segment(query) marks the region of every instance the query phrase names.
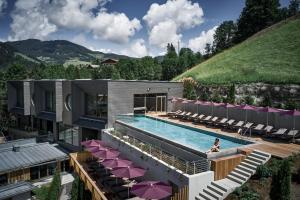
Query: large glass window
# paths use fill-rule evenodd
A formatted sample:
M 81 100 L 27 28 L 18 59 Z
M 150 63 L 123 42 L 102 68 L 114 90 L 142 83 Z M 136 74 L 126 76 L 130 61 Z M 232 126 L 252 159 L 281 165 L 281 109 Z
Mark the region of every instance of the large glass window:
M 89 116 L 100 118 L 107 118 L 107 95 L 105 94 L 101 94 L 93 95 L 85 94 L 85 113 L 88 117 Z
M 77 146 L 79 145 L 78 140 L 79 142 L 79 128 L 77 127 L 70 126 L 62 124 L 60 124 L 59 127 L 59 140 L 64 142 L 70 144 Z
M 30 180 L 34 180 L 39 179 L 39 167 L 38 166 L 30 168 Z
M 45 94 L 45 110 L 49 112 L 55 112 L 55 96 L 53 91 L 46 91 Z
M 17 98 L 16 107 L 18 107 L 23 108 L 24 106 L 24 95 L 23 88 L 19 87 L 16 92 L 17 92 Z
M 8 179 L 7 174 L 4 174 L 0 175 L 0 187 L 2 185 L 6 185 L 8 183 Z

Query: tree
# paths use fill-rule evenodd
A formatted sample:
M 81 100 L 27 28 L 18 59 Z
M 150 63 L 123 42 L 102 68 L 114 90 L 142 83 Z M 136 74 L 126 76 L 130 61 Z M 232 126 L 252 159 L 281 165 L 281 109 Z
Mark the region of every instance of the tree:
M 68 65 L 65 70 L 65 78 L 69 80 L 79 79 L 80 77 L 79 70 L 77 66 L 73 65 Z
M 232 46 L 233 46 L 234 42 L 233 41 L 237 29 L 236 24 L 232 21 L 224 21 L 216 30 L 214 36 L 214 53 L 217 53 Z
M 5 79 L 8 80 L 22 80 L 27 78 L 27 72 L 26 68 L 22 65 L 16 64 L 14 64 L 8 68 L 5 74 Z
M 80 186 L 80 180 L 79 176 L 76 175 L 76 176 L 72 184 L 71 195 L 71 199 L 74 200 L 79 200 L 80 198 L 79 194 Z
M 172 43 L 168 43 L 167 46 L 167 52 L 166 56 L 169 58 L 177 58 L 177 54 L 175 48 Z
M 206 43 L 205 47 L 204 51 L 205 49 L 205 54 L 204 55 L 205 59 L 207 59 L 211 56 L 212 50 L 211 44 L 207 43 Z
M 272 177 L 272 181 L 271 186 L 270 196 L 272 200 L 290 200 L 291 196 L 290 194 L 291 180 L 291 172 L 290 163 L 288 159 L 286 159 L 282 161 L 278 170 L 277 171 L 273 171 Z
M 164 55 L 164 59 L 161 64 L 162 66 L 162 79 L 165 80 L 170 80 L 176 76 L 180 70 L 178 70 L 178 59 L 176 51 L 174 46 L 172 45 L 174 44 L 168 44 L 167 47 L 167 52 L 165 56 Z
M 299 7 L 300 1 L 298 0 L 291 0 L 288 8 L 288 15 L 291 16 L 297 15 L 299 12 Z
M 197 82 L 192 79 L 194 78 L 188 77 L 190 78 L 186 78 L 182 79 L 184 89 L 183 92 L 183 97 L 189 99 L 193 99 L 193 100 L 197 98 L 196 92 Z
M 54 174 L 53 179 L 50 186 L 46 200 L 57 200 L 59 198 L 61 190 L 61 182 L 60 171 L 56 169 L 55 176 Z
M 237 25 L 237 30 L 236 39 L 235 37 L 236 42 L 241 42 L 255 33 L 273 24 L 278 20 L 279 8 L 280 7 L 279 0 L 246 0 L 246 4 L 238 20 Z

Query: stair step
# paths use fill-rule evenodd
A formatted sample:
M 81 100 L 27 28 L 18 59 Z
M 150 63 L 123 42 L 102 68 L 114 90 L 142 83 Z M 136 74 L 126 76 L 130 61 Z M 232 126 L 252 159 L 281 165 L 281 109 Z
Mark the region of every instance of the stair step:
M 266 158 L 270 157 L 270 155 L 266 153 L 256 150 L 253 151 L 253 152 L 262 156 L 266 157 Z
M 245 162 L 246 162 L 257 167 L 258 166 L 262 164 L 257 162 L 256 162 L 250 159 L 247 158 L 242 161 Z
M 245 162 L 243 161 L 240 165 L 244 166 L 245 167 L 253 170 L 256 170 L 257 166 L 251 164 L 247 162 Z M 256 171 L 254 171 L 254 172 L 255 172 Z
M 262 156 L 261 154 L 253 153 L 255 152 L 252 153 L 248 156 L 252 156 L 265 161 L 268 157 Z
M 262 163 L 266 160 L 259 158 L 255 157 L 255 156 L 250 155 L 246 158 L 252 160 L 261 164 L 264 164 Z
M 237 166 L 236 169 L 239 169 L 251 174 L 252 176 L 255 172 L 255 170 L 248 167 L 244 166 L 240 164 L 240 165 Z
M 222 196 L 218 194 L 211 190 L 207 188 L 206 188 L 202 190 L 204 191 L 203 192 L 213 197 L 214 199 L 219 200 L 219 198 Z
M 242 185 L 243 183 L 244 182 L 240 179 L 236 177 L 229 174 L 229 175 L 226 176 L 228 177 L 225 177 L 237 183 Z
M 205 200 L 205 199 L 197 195 L 195 198 L 197 199 L 195 200 Z
M 217 183 L 213 182 L 211 182 L 211 185 L 216 187 L 225 192 L 229 191 L 227 189 L 227 188 Z
M 229 175 L 231 175 L 240 179 L 244 181 L 248 181 L 246 180 L 250 177 L 243 176 L 243 175 L 238 173 L 238 172 L 233 171 L 229 173 L 231 174 Z
M 252 176 L 252 173 L 244 170 L 240 168 L 236 168 L 232 171 L 235 172 L 236 172 L 243 175 L 243 176 L 250 177 Z
M 215 199 L 215 198 L 206 193 L 202 192 L 198 194 L 200 195 L 199 196 L 205 199 L 206 200 L 211 200 Z
M 213 185 L 208 185 L 207 188 L 213 191 L 221 196 L 224 196 L 222 195 L 226 192 L 217 187 Z

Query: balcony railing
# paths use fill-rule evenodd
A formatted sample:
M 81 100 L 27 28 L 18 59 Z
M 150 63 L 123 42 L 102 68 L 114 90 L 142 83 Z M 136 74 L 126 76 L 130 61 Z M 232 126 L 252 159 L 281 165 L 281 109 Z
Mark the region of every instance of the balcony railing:
M 105 196 L 103 192 L 103 191 L 100 190 L 96 183 L 89 175 L 84 169 L 81 163 L 86 161 L 86 160 L 91 158 L 91 154 L 88 152 L 83 152 L 79 153 L 71 153 L 70 156 L 70 164 L 74 169 L 74 170 L 78 175 L 82 181 L 83 181 L 86 188 L 91 192 L 93 200 L 108 200 Z
M 112 130 L 114 131 L 110 131 L 111 134 L 117 137 L 122 141 L 130 143 L 132 145 L 137 147 L 143 151 L 159 159 L 189 175 L 195 174 L 207 171 L 210 169 L 210 161 L 204 158 L 201 159 L 196 161 L 187 161 L 169 153 L 165 151 L 159 147 L 149 143 L 140 140 L 128 135 L 126 135 L 118 131 Z

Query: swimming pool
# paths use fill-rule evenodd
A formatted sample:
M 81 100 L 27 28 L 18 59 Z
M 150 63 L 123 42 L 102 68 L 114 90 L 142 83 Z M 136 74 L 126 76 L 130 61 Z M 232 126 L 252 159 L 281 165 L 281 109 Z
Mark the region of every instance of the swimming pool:
M 175 124 L 165 121 L 153 118 L 146 116 L 133 116 L 129 117 L 119 116 L 117 120 L 135 128 L 143 130 L 150 133 L 154 135 L 165 139 L 179 144 L 201 152 L 205 152 L 210 149 L 216 138 L 216 137 L 220 138 L 221 144 L 221 150 L 239 147 L 243 145 L 251 144 L 251 142 L 239 139 L 229 137 L 225 136 L 215 133 L 207 131 L 181 125 Z

